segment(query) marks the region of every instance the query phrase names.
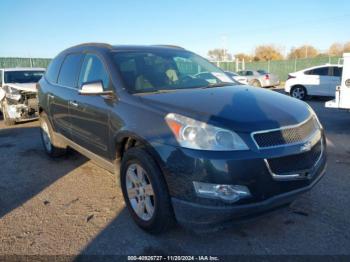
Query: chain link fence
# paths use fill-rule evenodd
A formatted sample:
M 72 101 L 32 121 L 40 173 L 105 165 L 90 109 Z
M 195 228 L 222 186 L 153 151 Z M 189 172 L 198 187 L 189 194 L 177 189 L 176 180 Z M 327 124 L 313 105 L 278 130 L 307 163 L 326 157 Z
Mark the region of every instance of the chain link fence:
M 336 64 L 340 62 L 340 57 L 317 57 L 315 58 L 310 58 L 290 60 L 273 61 L 251 62 L 242 63 L 234 62 L 224 62 L 220 61 L 216 62 L 213 62 L 224 70 L 236 72 L 243 69 L 252 70 L 257 70 L 261 69 L 277 75 L 281 79 L 279 80 L 285 81 L 287 78 L 289 73 L 301 70 L 310 67 L 330 63 Z M 16 58 L 8 57 L 6 58 L 0 58 L 0 68 L 21 67 L 40 67 L 47 68 L 48 64 L 50 63 L 51 59 L 43 58 Z M 184 63 L 180 65 L 188 71 L 192 72 L 198 72 L 198 68 L 193 66 L 191 63 L 187 65 Z
M 250 70 L 265 70 L 269 72 L 277 75 L 280 79 L 280 80 L 284 81 L 288 78 L 288 74 L 297 71 L 310 67 L 326 64 L 326 63 L 337 64 L 340 62 L 340 57 L 330 57 L 327 56 L 323 57 L 309 58 L 289 60 L 273 61 L 265 61 L 240 63 L 236 62 L 213 62 L 217 65 L 223 69 L 229 71 L 237 72 L 243 69 Z
M 4 58 L 0 58 L 0 68 L 4 68 L 21 67 L 34 67 L 47 68 L 48 64 L 50 63 L 51 59 L 43 58 L 21 58 L 8 57 Z

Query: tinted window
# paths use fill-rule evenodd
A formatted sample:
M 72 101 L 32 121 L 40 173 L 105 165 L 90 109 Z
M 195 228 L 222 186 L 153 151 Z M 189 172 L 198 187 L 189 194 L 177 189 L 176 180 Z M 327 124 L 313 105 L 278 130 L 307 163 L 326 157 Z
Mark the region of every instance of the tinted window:
M 35 83 L 39 81 L 44 74 L 44 71 L 8 71 L 4 73 L 4 82 L 7 83 Z
M 342 68 L 340 67 L 333 67 L 333 76 L 340 77 L 342 76 Z
M 311 70 L 305 72 L 304 74 L 309 75 L 313 75 L 328 76 L 329 74 L 329 67 L 321 67 L 323 68 L 318 68 Z
M 51 61 L 45 74 L 46 79 L 51 82 L 53 83 L 57 83 L 58 74 L 64 57 L 62 56 L 58 56 Z
M 252 76 L 253 74 L 253 72 L 251 71 L 247 71 L 246 74 L 246 76 Z
M 269 73 L 264 70 L 257 70 L 258 73 L 262 75 L 267 74 Z
M 83 56 L 82 54 L 69 54 L 71 55 L 67 55 L 61 67 L 58 79 L 58 84 L 69 87 L 77 88 L 77 80 L 81 63 Z
M 95 55 L 91 54 L 87 54 L 85 57 L 80 75 L 79 82 L 79 87 L 83 83 L 87 82 L 91 82 L 102 81 L 103 83 L 104 88 L 108 88 L 109 84 L 109 77 L 107 72 L 101 60 Z
M 0 87 L 2 87 L 2 78 L 3 72 L 4 71 L 0 70 Z

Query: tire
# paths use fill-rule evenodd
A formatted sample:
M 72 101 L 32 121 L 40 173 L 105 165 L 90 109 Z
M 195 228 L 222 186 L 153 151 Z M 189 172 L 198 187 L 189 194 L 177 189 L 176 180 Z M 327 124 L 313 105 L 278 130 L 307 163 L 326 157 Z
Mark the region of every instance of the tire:
M 262 87 L 260 82 L 257 80 L 253 80 L 252 85 L 252 86 L 257 87 Z
M 54 146 L 52 142 L 53 133 L 52 128 L 47 116 L 43 111 L 40 115 L 40 130 L 41 138 L 43 145 L 44 149 L 48 156 L 55 158 L 63 155 L 67 152 L 65 148 L 59 148 Z
M 12 126 L 16 124 L 16 121 L 13 119 L 9 118 L 7 111 L 7 105 L 3 101 L 1 108 L 3 116 L 4 122 L 6 126 Z
M 307 91 L 305 87 L 300 85 L 296 85 L 295 87 L 294 85 L 290 91 L 290 96 L 294 97 L 295 98 L 302 100 L 306 100 L 307 98 Z
M 126 151 L 122 159 L 120 177 L 121 187 L 126 205 L 133 219 L 139 227 L 148 232 L 154 234 L 158 234 L 166 231 L 173 226 L 175 220 L 170 198 L 164 178 L 159 168 L 154 160 L 143 147 L 135 147 Z

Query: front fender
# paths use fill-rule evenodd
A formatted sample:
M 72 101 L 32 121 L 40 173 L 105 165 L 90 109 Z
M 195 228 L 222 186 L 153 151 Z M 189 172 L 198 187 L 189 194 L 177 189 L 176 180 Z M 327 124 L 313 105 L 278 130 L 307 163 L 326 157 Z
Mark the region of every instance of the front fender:
M 6 93 L 1 87 L 0 90 L 0 101 L 1 103 L 4 99 L 6 95 Z

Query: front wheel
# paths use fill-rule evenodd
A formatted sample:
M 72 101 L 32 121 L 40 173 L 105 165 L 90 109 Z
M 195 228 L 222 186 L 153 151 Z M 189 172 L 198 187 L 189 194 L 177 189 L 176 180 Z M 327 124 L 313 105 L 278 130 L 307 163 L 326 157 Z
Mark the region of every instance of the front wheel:
M 4 121 L 6 126 L 11 126 L 16 124 L 16 121 L 15 120 L 10 118 L 8 114 L 8 108 L 6 102 L 3 102 L 1 106 L 1 108 L 3 116 Z
M 148 154 L 146 150 L 141 147 L 136 147 L 128 150 L 123 157 L 121 167 L 121 171 L 120 175 L 122 191 L 126 205 L 132 217 L 138 226 L 150 233 L 160 233 L 165 231 L 173 225 L 174 221 L 174 217 L 171 203 L 166 184 L 160 171 L 153 158 Z
M 290 94 L 291 96 L 298 99 L 303 100 L 305 100 L 307 97 L 307 92 L 304 86 L 295 86 L 291 89 Z

